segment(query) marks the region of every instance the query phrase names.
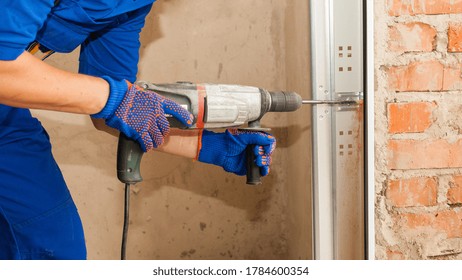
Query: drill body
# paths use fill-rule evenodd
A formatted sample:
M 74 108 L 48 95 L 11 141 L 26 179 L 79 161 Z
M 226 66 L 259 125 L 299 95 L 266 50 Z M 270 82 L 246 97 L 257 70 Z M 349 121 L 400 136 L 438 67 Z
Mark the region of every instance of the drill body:
M 298 94 L 291 92 L 268 92 L 267 90 L 248 86 L 216 84 L 196 84 L 185 82 L 180 82 L 172 84 L 153 84 L 139 81 L 138 85 L 145 89 L 153 91 L 180 104 L 194 116 L 195 122 L 191 128 L 218 128 L 239 127 L 251 122 L 260 120 L 266 112 L 284 112 L 295 111 L 301 106 L 302 102 L 301 98 Z M 170 120 L 171 127 L 178 127 L 174 120 Z

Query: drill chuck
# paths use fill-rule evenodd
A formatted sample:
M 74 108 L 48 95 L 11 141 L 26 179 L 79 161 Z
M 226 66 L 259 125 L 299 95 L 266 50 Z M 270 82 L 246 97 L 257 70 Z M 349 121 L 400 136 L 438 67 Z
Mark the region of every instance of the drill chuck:
M 269 93 L 271 97 L 271 105 L 269 109 L 269 112 L 292 112 L 297 110 L 301 107 L 302 103 L 302 99 L 301 96 L 294 92 L 269 92 Z

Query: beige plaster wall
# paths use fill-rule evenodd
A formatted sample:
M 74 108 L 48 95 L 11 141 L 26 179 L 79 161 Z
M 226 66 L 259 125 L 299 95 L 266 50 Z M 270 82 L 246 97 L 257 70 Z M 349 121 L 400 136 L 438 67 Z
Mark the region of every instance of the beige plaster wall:
M 310 161 L 311 157 L 310 114 L 309 108 L 304 108 L 295 113 L 269 114 L 263 119 L 263 124 L 271 128 L 278 141 L 271 173 L 259 187 L 246 186 L 244 178 L 225 173 L 221 168 L 157 152 L 144 155 L 141 169 L 145 181 L 132 188 L 131 213 L 127 257 L 131 259 L 307 259 L 311 257 L 311 186 Z M 156 82 L 168 82 L 183 81 L 251 85 L 273 90 L 292 90 L 309 97 L 309 35 L 308 0 L 283 1 L 255 0 L 215 1 L 159 0 L 154 6 L 141 35 L 142 45 L 138 79 Z M 123 209 L 123 186 L 115 177 L 116 138 L 94 130 L 87 117 L 68 114 L 35 111 L 51 136 L 56 158 L 61 167 L 81 214 L 86 234 L 89 259 L 119 259 Z M 77 68 L 78 52 L 67 55 L 57 54 L 48 61 L 52 64 L 73 71 Z

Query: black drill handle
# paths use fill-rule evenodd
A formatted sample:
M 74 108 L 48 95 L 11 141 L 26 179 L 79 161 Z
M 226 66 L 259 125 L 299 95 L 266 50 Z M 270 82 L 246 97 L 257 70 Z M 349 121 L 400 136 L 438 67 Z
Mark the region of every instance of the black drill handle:
M 122 133 L 120 133 L 118 144 L 117 159 L 117 174 L 118 178 L 122 183 L 129 184 L 134 184 L 144 181 L 140 173 L 140 166 L 142 157 L 144 153 L 139 143 L 129 138 Z
M 247 179 L 246 183 L 249 185 L 259 185 L 262 183 L 261 180 L 260 168 L 259 167 L 256 163 L 256 157 L 254 153 L 254 150 L 256 145 L 248 145 L 246 149 L 246 155 Z M 258 131 L 260 127 L 260 122 L 261 121 L 258 120 L 251 122 L 250 121 L 248 127 L 252 130 Z
M 246 148 L 247 164 L 247 179 L 246 183 L 249 185 L 258 185 L 262 183 L 261 180 L 260 168 L 257 166 L 255 161 L 256 159 L 254 152 L 254 149 L 256 145 L 250 145 Z

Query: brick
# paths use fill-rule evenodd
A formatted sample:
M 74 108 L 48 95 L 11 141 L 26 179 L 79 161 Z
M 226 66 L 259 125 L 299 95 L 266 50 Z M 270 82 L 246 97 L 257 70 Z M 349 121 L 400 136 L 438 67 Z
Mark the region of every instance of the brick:
M 404 260 L 405 258 L 403 253 L 399 251 L 388 249 L 386 253 L 387 255 L 387 259 L 390 260 Z
M 413 10 L 413 6 L 412 5 L 408 0 L 407 3 L 402 0 L 387 0 L 387 6 L 388 14 L 391 16 L 396 16 L 408 14 L 415 14 Z
M 444 67 L 439 61 L 427 61 L 425 62 L 414 62 L 408 65 L 390 67 L 387 72 L 389 89 L 400 92 L 417 91 L 441 91 L 443 87 L 443 77 Z
M 446 210 L 435 213 L 411 213 L 401 214 L 400 218 L 405 223 L 401 223 L 409 229 L 422 231 L 421 230 L 426 228 L 431 230 L 435 230 L 442 233 L 445 233 L 447 238 L 462 238 L 462 212 L 455 210 Z
M 448 52 L 462 52 L 462 24 L 458 23 L 451 23 L 450 25 L 449 23 L 448 34 Z
M 437 91 L 462 90 L 462 64 L 451 65 L 445 67 L 438 61 L 426 61 L 424 62 L 414 62 L 408 65 L 400 66 L 393 66 L 389 68 L 387 72 L 388 78 L 389 89 L 399 92 L 420 91 L 418 92 Z
M 456 176 L 453 178 L 453 182 L 450 187 L 447 194 L 447 197 L 449 204 L 461 204 L 462 202 L 462 176 Z
M 418 22 L 411 23 L 397 24 L 389 28 L 389 50 L 396 52 L 410 52 L 412 51 L 429 52 L 434 50 L 436 45 L 436 36 L 437 32 L 436 29 L 431 26 L 430 25 Z
M 433 206 L 437 204 L 437 191 L 438 183 L 436 179 L 437 178 L 422 177 L 416 178 L 397 180 L 390 180 L 388 183 L 388 187 L 386 192 L 386 196 L 392 204 L 393 206 L 400 207 L 423 206 Z
M 401 214 L 401 218 L 405 219 L 405 225 L 409 228 L 414 229 L 420 227 L 430 227 L 434 220 L 436 214 L 422 213 L 404 213 L 406 214 Z
M 393 134 L 398 133 L 410 133 L 423 132 L 432 125 L 433 121 L 432 117 L 432 113 L 437 104 L 430 102 L 413 102 L 411 103 L 392 103 L 388 104 L 389 132 Z
M 389 140 L 388 145 L 388 167 L 393 170 L 419 169 L 438 168 L 457 168 L 462 167 L 462 139 L 451 143 L 446 140 L 440 139 L 435 140 L 431 139 L 432 140 Z
M 443 75 L 444 75 L 443 82 L 443 86 L 442 90 L 446 91 L 453 90 L 461 90 L 462 88 L 462 65 L 460 64 L 456 64 L 458 65 L 449 66 L 444 68 Z
M 447 14 L 462 13 L 462 0 L 387 0 L 387 6 L 388 14 L 391 16 L 412 15 L 421 14 L 435 15 L 438 14 Z

